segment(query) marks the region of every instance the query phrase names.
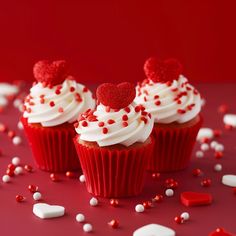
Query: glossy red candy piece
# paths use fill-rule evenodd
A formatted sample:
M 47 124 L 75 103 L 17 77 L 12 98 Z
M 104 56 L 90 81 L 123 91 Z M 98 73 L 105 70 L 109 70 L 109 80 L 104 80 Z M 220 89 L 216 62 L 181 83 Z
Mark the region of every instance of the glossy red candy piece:
M 180 196 L 181 203 L 186 206 L 194 206 L 207 205 L 211 204 L 213 199 L 211 194 L 207 193 L 193 192 L 182 192 Z

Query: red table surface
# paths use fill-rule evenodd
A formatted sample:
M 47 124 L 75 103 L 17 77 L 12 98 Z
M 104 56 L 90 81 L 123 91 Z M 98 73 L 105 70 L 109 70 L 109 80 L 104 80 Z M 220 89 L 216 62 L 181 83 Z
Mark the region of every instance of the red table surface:
M 159 180 L 153 180 L 150 175 L 147 176 L 145 186 L 143 192 L 140 196 L 132 198 L 120 200 L 120 205 L 117 209 L 109 205 L 109 200 L 99 198 L 99 206 L 93 208 L 88 204 L 91 197 L 87 192 L 84 184 L 77 179 L 69 179 L 61 175 L 62 181 L 57 183 L 51 181 L 49 177 L 49 173 L 35 169 L 34 173 L 26 173 L 21 176 L 13 177 L 12 182 L 8 184 L 0 183 L 0 235 L 32 235 L 36 236 L 43 235 L 81 235 L 85 234 L 82 228 L 83 224 L 76 222 L 75 217 L 77 213 L 82 213 L 86 216 L 86 221 L 92 224 L 94 229 L 92 235 L 131 235 L 134 230 L 146 224 L 153 223 L 161 224 L 169 227 L 175 230 L 177 236 L 193 235 L 206 235 L 218 227 L 223 227 L 229 231 L 236 233 L 235 219 L 236 215 L 235 207 L 236 197 L 231 188 L 225 186 L 221 184 L 221 177 L 225 174 L 236 174 L 235 156 L 236 154 L 236 131 L 225 131 L 221 116 L 217 111 L 218 106 L 223 103 L 227 103 L 232 113 L 236 113 L 236 108 L 235 104 L 236 98 L 236 84 L 201 84 L 197 86 L 206 99 L 207 103 L 203 110 L 204 122 L 204 126 L 223 130 L 223 135 L 217 140 L 225 145 L 224 157 L 220 160 L 215 159 L 212 151 L 206 152 L 205 157 L 201 159 L 197 159 L 194 155 L 190 165 L 186 170 L 180 172 L 168 174 L 162 174 Z M 29 164 L 35 166 L 30 150 L 25 138 L 20 146 L 14 146 L 10 140 L 5 134 L 0 133 L 0 147 L 4 153 L 0 158 L 0 174 L 4 175 L 7 165 L 10 163 L 13 156 L 20 156 L 22 163 Z M 36 217 L 32 212 L 34 201 L 31 194 L 27 189 L 28 184 L 33 184 L 38 185 L 43 197 L 43 202 L 65 206 L 66 210 L 66 215 L 60 218 L 47 220 L 42 220 Z M 169 177 L 174 177 L 179 183 L 179 187 L 176 189 L 174 197 L 169 198 L 165 197 L 163 202 L 155 205 L 155 207 L 147 210 L 143 213 L 137 213 L 133 210 L 136 204 L 141 203 L 145 200 L 149 200 L 158 193 L 163 193 L 164 189 L 164 180 Z M 179 200 L 179 194 L 184 191 L 195 191 L 208 192 L 212 193 L 214 200 L 213 205 L 198 207 L 186 207 L 181 204 Z M 24 138 L 23 131 L 18 130 L 16 125 L 19 117 L 19 112 L 11 104 L 3 113 L 0 113 L 0 121 L 8 125 L 11 129 L 16 130 L 17 134 Z M 185 211 L 189 212 L 191 219 L 183 224 L 179 225 L 174 222 L 174 217 Z M 203 188 L 200 184 L 201 178 L 208 177 L 212 179 L 212 186 Z M 118 219 L 121 226 L 117 229 L 113 229 L 106 224 L 112 219 Z M 194 168 L 200 168 L 204 173 L 204 177 L 193 177 L 191 173 Z M 22 203 L 17 203 L 14 196 L 20 194 L 26 197 L 26 201 Z M 220 163 L 224 166 L 222 172 L 215 172 L 213 169 L 215 163 Z M 199 149 L 199 144 L 196 144 L 195 150 Z

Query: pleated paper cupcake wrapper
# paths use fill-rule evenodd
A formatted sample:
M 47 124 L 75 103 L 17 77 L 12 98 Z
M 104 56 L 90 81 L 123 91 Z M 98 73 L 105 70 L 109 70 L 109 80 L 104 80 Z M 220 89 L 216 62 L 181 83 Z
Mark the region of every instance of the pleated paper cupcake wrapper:
M 78 137 L 74 139 L 76 148 L 80 161 L 82 169 L 86 179 L 86 185 L 88 192 L 96 196 L 110 198 L 112 197 L 117 198 L 133 196 L 140 194 L 143 188 L 145 173 L 148 157 L 152 153 L 153 141 L 148 144 L 144 144 L 143 147 L 132 148 L 122 149 L 112 149 L 96 147 L 89 147 L 85 145 L 78 143 Z
M 153 172 L 169 172 L 181 170 L 186 168 L 190 161 L 193 148 L 196 141 L 196 137 L 200 128 L 202 124 L 202 117 L 197 123 L 190 127 L 170 128 L 154 127 L 152 134 L 155 141 L 153 150 L 153 154 L 150 158 L 148 163 L 147 170 Z
M 38 167 L 39 168 L 45 171 L 58 172 L 62 172 L 74 170 L 80 170 L 80 165 L 74 145 L 73 140 L 76 134 L 73 125 L 66 127 L 59 127 L 61 126 L 47 128 L 34 126 L 28 124 L 27 119 L 23 118 L 21 120 L 23 124 L 25 132 L 32 150 L 33 155 L 35 160 Z

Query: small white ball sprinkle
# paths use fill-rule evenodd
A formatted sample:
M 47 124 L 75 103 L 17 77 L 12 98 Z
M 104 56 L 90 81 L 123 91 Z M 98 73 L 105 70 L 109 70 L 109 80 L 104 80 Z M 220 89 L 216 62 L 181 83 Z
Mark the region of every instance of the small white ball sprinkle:
M 224 151 L 224 145 L 220 144 L 217 144 L 215 147 L 215 151 L 220 152 Z
M 215 148 L 218 143 L 219 142 L 213 141 L 210 143 L 210 147 L 213 149 L 215 149 Z
M 215 171 L 220 172 L 222 169 L 222 165 L 220 164 L 215 164 L 214 169 Z
M 174 195 L 174 193 L 173 189 L 166 189 L 165 194 L 166 196 L 170 197 Z
M 40 200 L 42 198 L 42 194 L 39 192 L 35 192 L 33 195 L 33 199 L 36 201 Z
M 85 216 L 82 214 L 80 213 L 76 215 L 76 221 L 79 222 L 84 222 L 85 220 Z
M 18 108 L 22 103 L 23 102 L 19 99 L 15 99 L 13 102 L 13 106 L 16 108 Z
M 14 171 L 14 174 L 17 175 L 24 173 L 23 172 L 23 168 L 21 166 L 17 166 Z
M 13 137 L 12 141 L 14 145 L 18 145 L 21 144 L 22 140 L 21 137 L 17 136 L 16 136 L 14 137 Z
M 197 151 L 196 153 L 196 157 L 199 158 L 200 158 L 204 157 L 204 153 L 201 151 Z
M 188 212 L 183 212 L 181 215 L 181 219 L 182 217 L 185 221 L 188 220 L 189 220 L 190 216 Z
M 93 229 L 92 225 L 88 223 L 87 223 L 83 225 L 83 228 L 84 232 L 91 232 Z
M 201 150 L 204 151 L 208 151 L 209 149 L 209 145 L 207 143 L 203 143 L 202 145 L 201 143 Z
M 96 197 L 95 199 L 94 197 L 90 199 L 90 205 L 93 206 L 97 206 L 98 205 L 98 201 Z
M 22 130 L 23 129 L 23 125 L 21 121 L 19 121 L 17 125 L 18 129 Z
M 13 157 L 12 160 L 12 164 L 16 166 L 18 166 L 20 163 L 20 158 L 18 157 Z
M 10 182 L 11 178 L 9 175 L 5 175 L 2 177 L 2 181 L 5 183 L 6 183 Z
M 86 180 L 84 175 L 80 175 L 79 179 L 81 183 L 84 183 Z
M 145 209 L 143 205 L 141 204 L 137 204 L 135 207 L 135 211 L 139 213 L 145 212 L 144 211 Z

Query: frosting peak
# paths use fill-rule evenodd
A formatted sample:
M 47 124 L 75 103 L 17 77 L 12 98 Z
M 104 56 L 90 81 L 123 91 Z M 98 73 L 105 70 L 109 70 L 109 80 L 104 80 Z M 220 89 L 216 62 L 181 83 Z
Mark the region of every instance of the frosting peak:
M 72 77 L 67 77 L 62 84 L 50 87 L 46 87 L 43 83 L 39 82 L 34 84 L 30 90 L 30 94 L 26 97 L 24 105 L 24 112 L 23 116 L 28 119 L 28 123 L 41 123 L 41 125 L 45 127 L 49 127 L 59 125 L 67 122 L 71 123 L 77 120 L 78 114 L 79 114 L 85 111 L 90 108 L 93 109 L 95 106 L 95 101 L 92 97 L 92 93 L 86 87 L 81 84 L 77 83 Z

